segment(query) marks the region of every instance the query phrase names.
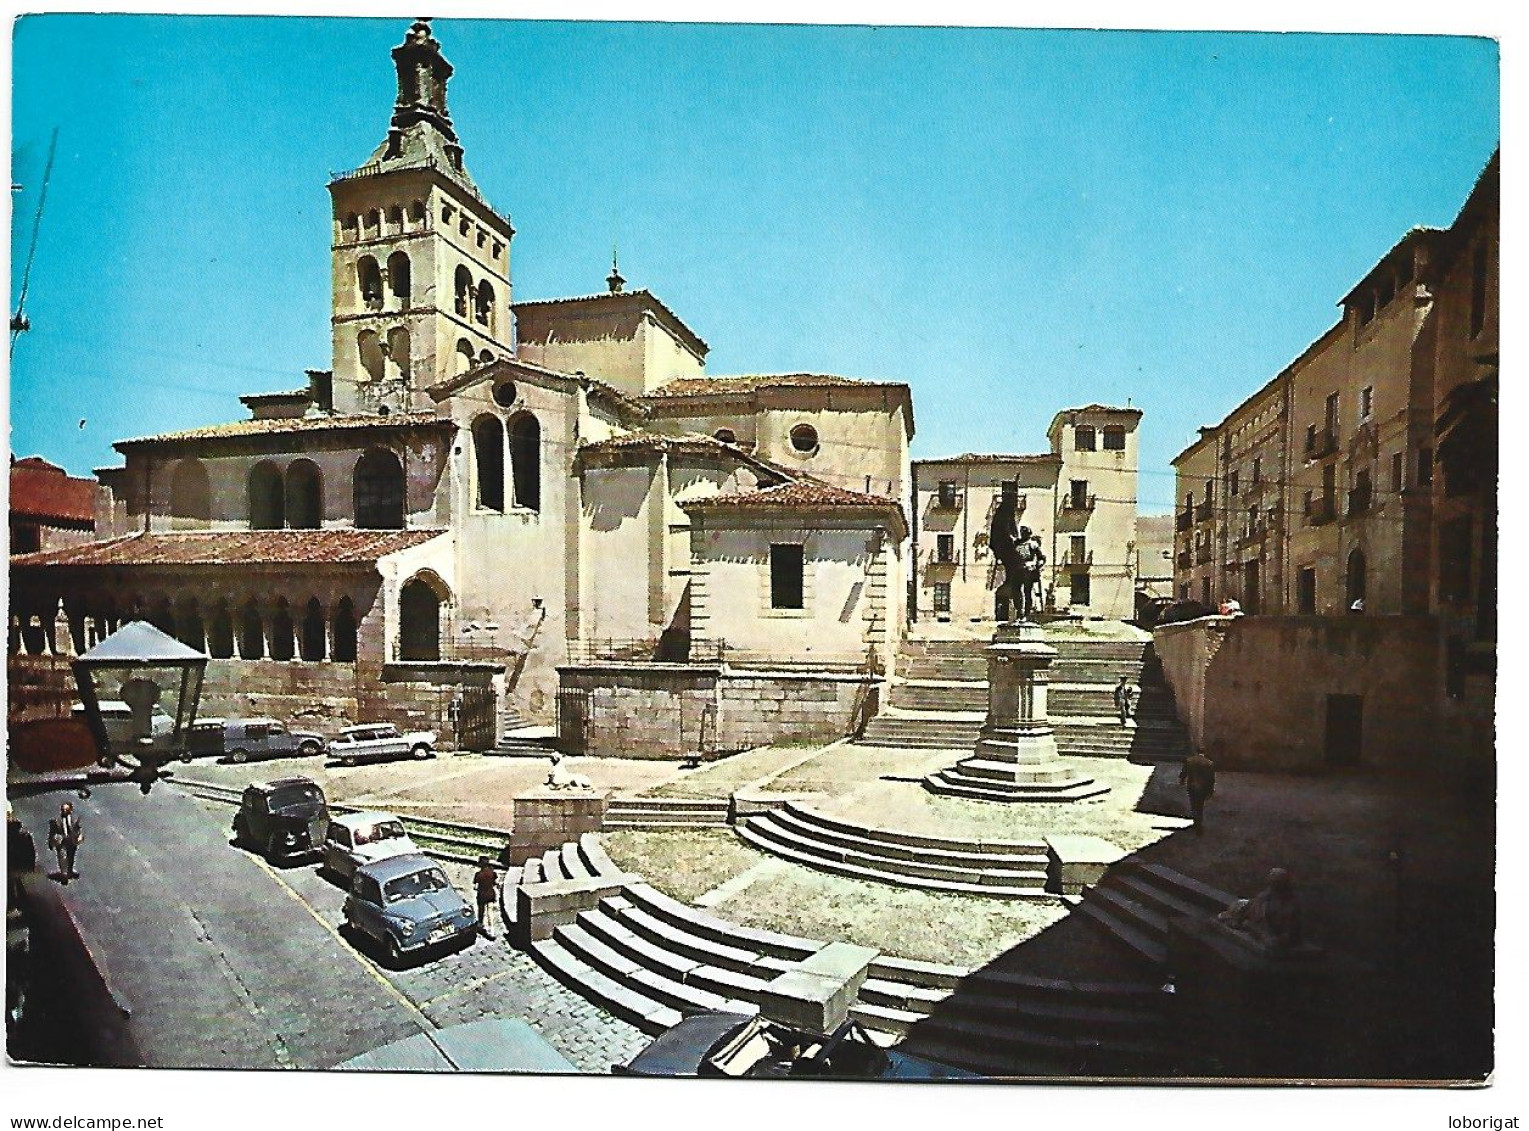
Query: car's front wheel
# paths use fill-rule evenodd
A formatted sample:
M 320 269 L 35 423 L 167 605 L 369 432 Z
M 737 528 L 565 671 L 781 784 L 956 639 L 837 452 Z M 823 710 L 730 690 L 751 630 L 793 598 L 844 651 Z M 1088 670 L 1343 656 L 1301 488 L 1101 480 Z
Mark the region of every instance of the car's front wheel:
M 432 748 L 426 744 L 418 744 L 411 749 L 411 756 L 417 760 L 421 760 L 429 758 L 433 756 Z
M 249 757 L 248 751 L 243 748 L 235 748 L 229 752 L 229 757 L 230 761 L 236 764 L 242 764 L 248 761 Z
M 321 746 L 315 741 L 310 740 L 302 743 L 299 747 L 300 756 L 309 757 L 317 756 L 321 751 Z

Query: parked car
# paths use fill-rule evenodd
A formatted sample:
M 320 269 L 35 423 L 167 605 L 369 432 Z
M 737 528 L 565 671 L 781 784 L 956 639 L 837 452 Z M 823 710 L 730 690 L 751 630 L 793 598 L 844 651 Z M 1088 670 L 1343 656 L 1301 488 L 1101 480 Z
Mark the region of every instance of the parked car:
M 191 729 L 190 752 L 195 755 L 217 755 L 220 760 L 240 764 L 253 760 L 302 756 L 317 756 L 325 751 L 328 743 L 323 736 L 312 732 L 288 730 L 287 726 L 274 718 L 228 719 L 200 719 Z
M 877 1045 L 860 1023 L 848 1020 L 827 1035 L 785 1026 L 760 1017 L 721 1011 L 696 1013 L 664 1032 L 626 1064 L 612 1066 L 615 1074 L 650 1076 L 769 1077 L 910 1080 L 974 1080 L 982 1078 L 972 1072 Z
M 345 923 L 354 931 L 374 940 L 385 949 L 391 965 L 401 962 L 404 957 L 472 938 L 479 924 L 474 909 L 451 886 L 440 866 L 422 855 L 405 855 L 392 857 L 356 868 L 344 906 Z
M 408 836 L 401 820 L 396 815 L 380 812 L 361 812 L 331 818 L 324 844 L 323 867 L 333 875 L 349 883 L 358 868 L 398 855 L 420 855 L 420 850 Z
M 1160 611 L 1155 623 L 1160 626 L 1176 623 L 1180 623 L 1215 615 L 1218 610 L 1192 598 L 1171 602 Z
M 108 741 L 115 746 L 133 746 L 140 737 L 135 732 L 132 709 L 123 700 L 99 700 L 98 705 Z M 149 737 L 153 740 L 153 745 L 162 747 L 169 744 L 173 735 L 175 722 L 161 704 L 155 703 L 151 708 Z M 84 704 L 76 702 L 72 706 L 71 713 L 73 718 L 83 722 L 85 718 Z
M 272 862 L 308 857 L 321 852 L 329 824 L 329 811 L 322 789 L 309 778 L 299 776 L 249 784 L 242 795 L 240 807 L 233 820 L 233 831 L 239 845 L 262 852 Z
M 349 766 L 361 761 L 411 757 L 419 759 L 434 757 L 437 736 L 435 732 L 417 731 L 401 733 L 393 724 L 366 724 L 344 728 L 338 737 L 330 743 L 330 754 L 342 765 Z

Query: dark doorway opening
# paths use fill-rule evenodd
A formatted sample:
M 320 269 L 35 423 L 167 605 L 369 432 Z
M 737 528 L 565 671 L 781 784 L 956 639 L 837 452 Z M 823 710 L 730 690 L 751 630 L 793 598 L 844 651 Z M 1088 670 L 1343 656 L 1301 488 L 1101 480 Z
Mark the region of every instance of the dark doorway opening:
M 1324 755 L 1326 763 L 1333 766 L 1351 766 L 1361 763 L 1362 739 L 1363 696 L 1331 694 L 1326 697 L 1326 717 Z

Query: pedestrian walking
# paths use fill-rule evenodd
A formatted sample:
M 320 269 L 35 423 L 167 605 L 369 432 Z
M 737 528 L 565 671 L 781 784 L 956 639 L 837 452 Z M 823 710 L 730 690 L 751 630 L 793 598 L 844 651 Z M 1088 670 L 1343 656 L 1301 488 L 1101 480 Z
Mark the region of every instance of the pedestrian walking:
M 35 842 L 30 832 L 21 822 L 9 804 L 7 810 L 7 873 L 8 877 L 7 898 L 7 918 L 14 912 L 19 913 L 22 892 L 20 876 L 36 869 L 37 862 Z
M 1135 686 L 1129 682 L 1129 677 L 1122 675 L 1114 691 L 1114 702 L 1121 725 L 1125 726 L 1134 713 L 1136 696 L 1137 692 Z
M 499 877 L 497 871 L 493 868 L 491 858 L 487 856 L 480 856 L 478 862 L 480 866 L 473 878 L 475 888 L 480 932 L 486 937 L 492 939 L 494 935 L 488 930 L 489 914 L 496 902 L 499 889 Z
M 75 815 L 71 803 L 63 802 L 58 817 L 49 820 L 48 845 L 55 850 L 58 864 L 57 879 L 66 884 L 70 879 L 79 878 L 79 874 L 75 869 L 77 851 L 84 838 L 82 825 Z
M 1186 787 L 1196 836 L 1203 836 L 1203 823 L 1205 802 L 1213 795 L 1215 783 L 1215 764 L 1202 752 L 1198 750 L 1183 761 L 1179 781 Z

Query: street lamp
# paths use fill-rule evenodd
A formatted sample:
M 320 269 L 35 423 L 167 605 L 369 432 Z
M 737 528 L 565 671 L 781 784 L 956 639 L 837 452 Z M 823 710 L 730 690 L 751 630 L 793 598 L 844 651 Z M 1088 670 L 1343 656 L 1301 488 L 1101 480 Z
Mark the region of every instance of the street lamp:
M 146 794 L 164 764 L 177 757 L 186 758 L 188 733 L 195 718 L 208 656 L 180 642 L 146 621 L 134 621 L 122 627 L 71 663 L 85 720 L 95 740 L 100 765 L 109 768 L 124 764 L 133 770 L 131 776 Z

